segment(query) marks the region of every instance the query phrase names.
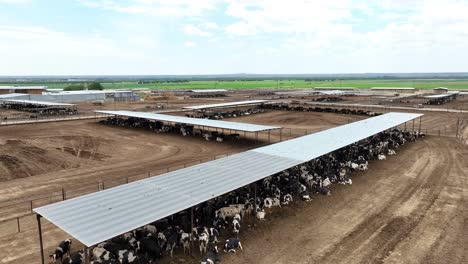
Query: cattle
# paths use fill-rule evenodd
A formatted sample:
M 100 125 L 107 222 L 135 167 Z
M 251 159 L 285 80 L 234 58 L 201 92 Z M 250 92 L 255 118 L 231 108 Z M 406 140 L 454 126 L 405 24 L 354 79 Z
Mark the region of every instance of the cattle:
M 238 249 L 241 249 L 243 252 L 243 248 L 241 242 L 239 238 L 229 238 L 231 239 L 227 239 L 224 244 L 224 252 L 231 252 L 236 253 L 237 248 Z
M 209 235 L 209 242 L 214 244 L 218 243 L 219 232 L 216 228 L 212 227 L 208 229 Z
M 66 255 L 70 256 L 70 252 L 72 243 L 72 240 L 71 239 L 67 239 L 65 240 L 60 242 L 58 246 L 56 248 L 54 252 L 54 253 L 49 255 L 51 262 L 56 263 L 59 258 L 61 263 L 63 261 L 63 257 Z
M 101 247 L 97 246 L 99 247 L 94 247 L 91 251 L 91 255 L 92 259 L 99 261 L 109 261 L 113 259 L 116 259 L 116 256 L 111 253 L 111 252 L 106 250 L 105 248 Z
M 202 254 L 207 252 L 207 248 L 209 241 L 209 236 L 208 232 L 203 231 L 205 232 L 202 233 L 198 236 L 199 246 L 200 253 Z
M 141 253 L 147 255 L 151 260 L 160 259 L 163 255 L 161 246 L 154 240 L 150 237 L 144 237 L 138 241 L 137 244 L 137 253 Z
M 281 204 L 285 205 L 289 205 L 288 204 L 293 202 L 293 198 L 291 194 L 287 194 L 282 197 L 282 201 Z
M 184 253 L 185 255 L 185 253 L 190 251 L 190 245 L 191 235 L 188 233 L 183 232 L 180 236 L 180 244 L 182 245 Z
M 208 252 L 206 256 L 202 259 L 201 264 L 214 264 L 220 261 L 220 259 L 219 252 L 217 247 L 216 245 L 213 249 Z
M 84 261 L 84 252 L 85 251 L 81 250 L 77 252 L 68 257 L 65 258 L 62 263 L 65 264 L 82 264 Z
M 241 215 L 243 218 L 245 205 L 243 204 L 235 204 L 227 207 L 220 208 L 220 209 L 215 211 L 215 216 L 223 219 L 227 219 L 225 218 L 228 217 L 232 218 L 237 214 Z
M 265 215 L 266 215 L 265 211 L 262 209 L 263 210 L 258 210 L 256 213 L 256 218 L 259 220 L 263 220 L 265 219 Z
M 386 160 L 386 156 L 382 154 L 379 154 L 378 156 L 378 160 Z
M 241 225 L 240 226 L 240 221 L 236 219 L 234 219 L 232 223 L 233 233 L 236 235 L 238 235 L 240 231 Z

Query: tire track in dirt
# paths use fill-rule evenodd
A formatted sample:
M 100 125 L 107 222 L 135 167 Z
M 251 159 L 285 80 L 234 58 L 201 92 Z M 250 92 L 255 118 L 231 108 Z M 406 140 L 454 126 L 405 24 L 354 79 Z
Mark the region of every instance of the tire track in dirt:
M 353 263 L 383 263 L 385 258 L 401 241 L 407 237 L 410 232 L 414 229 L 432 206 L 439 195 L 447 176 L 441 178 L 441 175 L 448 175 L 451 165 L 449 161 L 450 154 L 447 148 L 430 142 L 426 141 L 427 149 L 429 149 L 428 157 L 414 181 L 409 181 L 403 190 L 396 193 L 393 199 L 389 202 L 377 213 L 360 224 L 342 240 L 328 251 L 319 261 L 321 263 L 338 263 L 345 259 L 349 260 Z M 403 207 L 406 203 L 415 203 L 408 213 Z M 444 151 L 435 155 L 432 150 L 435 146 Z M 399 210 L 404 212 L 398 216 Z

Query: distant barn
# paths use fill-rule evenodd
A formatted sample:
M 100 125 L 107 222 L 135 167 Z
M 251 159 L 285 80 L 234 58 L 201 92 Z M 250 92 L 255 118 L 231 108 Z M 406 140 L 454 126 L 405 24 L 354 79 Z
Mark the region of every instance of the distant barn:
M 11 94 L 15 93 L 22 94 L 42 94 L 47 91 L 47 86 L 0 86 L 0 94 Z

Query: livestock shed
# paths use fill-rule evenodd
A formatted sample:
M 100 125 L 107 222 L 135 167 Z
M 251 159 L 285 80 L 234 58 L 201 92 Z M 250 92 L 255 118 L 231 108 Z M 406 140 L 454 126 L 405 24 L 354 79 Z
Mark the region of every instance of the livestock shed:
M 85 245 L 85 263 L 87 263 L 88 248 L 112 238 L 197 205 L 290 168 L 304 163 L 364 139 L 415 119 L 422 116 L 421 114 L 399 113 L 388 113 L 383 115 L 352 123 L 298 138 L 244 152 L 220 159 L 197 165 L 94 193 L 33 209 L 37 216 L 42 263 L 44 263 L 44 255 L 41 224 L 41 218 L 43 217 L 81 242 Z
M 458 91 L 450 91 L 450 92 L 439 94 L 425 96 L 422 98 L 426 99 L 426 104 L 433 105 L 438 105 L 446 103 L 456 99 L 460 92 Z
M 411 87 L 371 87 L 370 90 L 373 91 L 382 91 L 389 92 L 406 93 L 413 93 L 417 90 L 415 88 Z
M 436 87 L 438 88 L 434 88 L 433 91 L 433 92 L 437 94 L 446 93 L 450 90 L 449 89 L 445 87 Z
M 281 127 L 260 125 L 227 121 L 213 120 L 169 115 L 150 113 L 143 112 L 125 111 L 96 111 L 94 112 L 116 116 L 121 116 L 133 118 L 138 118 L 150 120 L 154 120 L 174 124 L 180 124 L 197 126 L 203 129 L 208 128 L 221 129 L 224 133 L 224 130 L 235 131 L 240 131 L 244 132 L 255 133 L 256 140 L 258 140 L 258 132 L 268 132 L 268 137 L 270 140 L 270 131 L 274 130 L 281 129 Z
M 183 107 L 183 109 L 198 110 L 213 108 L 218 108 L 235 107 L 246 106 L 259 105 L 268 102 L 268 100 L 249 100 L 247 101 L 241 101 L 222 103 L 214 104 L 210 104 L 193 106 L 189 106 Z
M 9 94 L 0 94 L 0 101 L 4 100 L 13 99 L 29 99 L 29 95 L 20 93 L 13 93 Z
M 225 97 L 228 90 L 224 89 L 196 89 L 194 90 L 190 90 L 189 93 L 190 97 L 195 98 L 217 97 Z
M 72 104 L 61 103 L 40 101 L 28 100 L 9 99 L 3 100 L 0 104 L 2 108 L 19 110 L 33 113 L 44 114 L 54 114 L 52 115 L 61 114 L 66 114 L 77 113 L 76 105 Z
M 314 87 L 315 90 L 344 90 L 348 91 L 351 90 L 355 90 L 355 87 Z
M 0 86 L 0 94 L 20 93 L 27 94 L 41 94 L 45 92 L 47 88 L 47 86 Z

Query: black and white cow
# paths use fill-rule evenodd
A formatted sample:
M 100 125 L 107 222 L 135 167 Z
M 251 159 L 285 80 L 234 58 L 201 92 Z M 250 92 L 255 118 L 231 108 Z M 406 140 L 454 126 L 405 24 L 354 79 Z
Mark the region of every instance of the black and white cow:
M 63 261 L 63 257 L 66 255 L 70 256 L 70 252 L 72 243 L 71 239 L 67 239 L 65 240 L 60 242 L 59 244 L 56 248 L 54 252 L 54 253 L 49 255 L 51 262 L 56 263 L 59 258 L 61 263 Z
M 65 264 L 82 264 L 84 260 L 84 251 L 81 250 L 77 252 L 68 257 L 65 258 L 62 263 Z
M 219 251 L 216 245 L 212 250 L 208 252 L 206 256 L 202 259 L 201 264 L 214 264 L 220 261 Z
M 231 252 L 236 253 L 237 248 L 238 249 L 241 249 L 243 252 L 243 248 L 241 242 L 239 238 L 230 238 L 229 240 L 228 238 L 224 244 L 224 252 Z

